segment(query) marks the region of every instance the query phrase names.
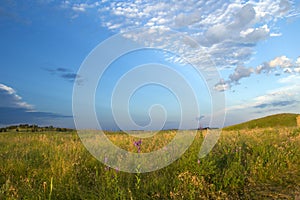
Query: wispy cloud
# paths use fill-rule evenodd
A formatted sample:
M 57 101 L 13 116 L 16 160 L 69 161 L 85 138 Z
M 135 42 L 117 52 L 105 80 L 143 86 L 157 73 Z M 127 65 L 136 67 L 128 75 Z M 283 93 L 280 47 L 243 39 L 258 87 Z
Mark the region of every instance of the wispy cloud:
M 278 82 L 285 85 L 274 90 L 268 91 L 265 95 L 258 96 L 252 99 L 249 99 L 242 104 L 232 106 L 227 108 L 227 113 L 242 112 L 247 109 L 250 112 L 259 112 L 264 111 L 267 113 L 275 109 L 284 107 L 286 111 L 295 112 L 299 111 L 300 109 L 299 98 L 300 100 L 300 83 L 299 85 L 300 76 L 292 75 L 290 77 L 286 77 L 278 80 Z
M 23 98 L 19 96 L 14 89 L 6 85 L 0 83 L 0 106 L 3 107 L 21 108 L 24 109 L 31 109 L 34 107 L 21 99 Z
M 259 117 L 285 112 L 296 113 L 300 112 L 300 81 L 300 76 L 291 75 L 291 77 L 287 77 L 280 79 L 279 83 L 285 84 L 285 86 L 280 87 L 274 90 L 267 91 L 266 94 L 258 96 L 257 97 L 248 99 L 236 105 L 226 107 L 226 120 L 225 124 L 227 125 L 234 124 Z M 245 116 L 245 112 L 247 113 Z
M 42 124 L 46 123 L 55 119 L 68 118 L 72 118 L 72 116 L 62 115 L 48 112 L 44 112 L 32 111 L 24 108 L 6 107 L 0 107 L 0 125 L 6 125 L 22 123 L 29 123 Z
M 300 102 L 296 100 L 282 100 L 284 101 L 280 100 L 282 101 L 277 101 L 266 103 L 264 103 L 254 106 L 254 108 L 263 108 L 274 107 L 272 108 L 277 107 L 284 107 L 298 103 Z
M 0 83 L 0 124 L 2 125 L 6 125 L 18 123 L 44 123 L 48 120 L 51 119 L 50 120 L 58 118 L 70 118 L 73 116 L 68 116 L 47 112 L 43 112 L 37 111 L 35 110 L 33 105 L 29 104 L 22 99 L 13 88 L 6 85 Z
M 7 3 L 6 6 L 7 7 L 0 7 L 0 21 L 3 18 L 5 18 L 17 23 L 25 25 L 30 25 L 31 23 L 31 21 L 27 19 L 20 16 L 11 9 L 14 5 L 13 3 L 11 4 Z
M 76 73 L 72 72 L 70 69 L 59 67 L 61 68 L 52 69 L 46 68 L 44 69 L 54 75 L 58 76 L 69 82 L 71 82 L 73 83 L 75 80 L 77 84 L 82 84 L 83 80 L 81 76 Z

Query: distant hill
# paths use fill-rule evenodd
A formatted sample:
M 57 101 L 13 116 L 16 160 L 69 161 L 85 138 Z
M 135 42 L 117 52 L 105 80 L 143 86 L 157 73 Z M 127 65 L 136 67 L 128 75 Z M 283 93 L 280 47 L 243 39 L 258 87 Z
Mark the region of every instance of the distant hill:
M 284 113 L 282 114 L 278 114 L 267 116 L 262 118 L 256 119 L 250 121 L 235 125 L 229 126 L 222 129 L 224 130 L 233 130 L 250 129 L 259 128 L 278 127 L 296 127 L 297 125 L 297 116 L 299 116 L 299 114 Z

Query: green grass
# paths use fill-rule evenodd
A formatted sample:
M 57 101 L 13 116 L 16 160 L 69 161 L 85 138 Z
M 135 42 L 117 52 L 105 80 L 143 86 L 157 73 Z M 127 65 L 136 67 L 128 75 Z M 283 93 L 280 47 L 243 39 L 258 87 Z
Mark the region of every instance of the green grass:
M 296 127 L 297 125 L 296 117 L 300 115 L 298 114 L 293 114 L 285 113 L 283 114 L 278 114 L 256 119 L 239 124 L 227 127 L 226 127 L 222 130 L 235 130 L 252 129 L 256 128 L 281 127 Z
M 195 141 L 182 157 L 167 167 L 150 173 L 134 174 L 121 172 L 108 168 L 91 156 L 84 147 L 75 132 L 66 133 L 54 132 L 28 133 L 0 133 L 0 199 L 293 199 L 300 193 L 300 128 L 269 128 L 267 129 L 260 129 L 237 131 L 227 131 L 223 132 L 217 144 L 209 154 L 198 162 L 197 156 L 203 139 L 202 133 L 198 132 Z M 165 131 L 158 134 L 153 141 L 149 139 L 143 139 L 142 152 L 149 152 L 153 149 L 162 147 L 166 143 L 174 136 L 175 131 Z M 134 152 L 134 147 L 132 143 L 132 138 L 121 133 L 107 134 L 114 143 Z

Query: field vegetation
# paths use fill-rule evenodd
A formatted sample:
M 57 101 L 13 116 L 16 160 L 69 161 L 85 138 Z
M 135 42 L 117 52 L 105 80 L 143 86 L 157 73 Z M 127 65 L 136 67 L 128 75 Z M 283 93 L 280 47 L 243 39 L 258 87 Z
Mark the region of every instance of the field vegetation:
M 300 188 L 300 129 L 296 127 L 288 128 L 267 128 L 246 130 L 223 131 L 221 137 L 216 145 L 210 153 L 202 159 L 197 158 L 203 138 L 203 131 L 198 131 L 196 138 L 191 146 L 182 157 L 170 165 L 160 170 L 148 173 L 125 173 L 108 167 L 97 160 L 86 150 L 76 132 L 19 132 L 13 131 L 0 133 L 0 199 L 294 199 L 299 196 Z M 143 139 L 140 147 L 141 153 L 150 151 L 167 143 L 177 133 L 173 131 L 162 131 L 155 136 L 155 142 L 149 139 Z M 137 150 L 134 145 L 134 139 L 121 132 L 110 133 L 106 135 L 116 144 L 127 150 L 136 152 Z

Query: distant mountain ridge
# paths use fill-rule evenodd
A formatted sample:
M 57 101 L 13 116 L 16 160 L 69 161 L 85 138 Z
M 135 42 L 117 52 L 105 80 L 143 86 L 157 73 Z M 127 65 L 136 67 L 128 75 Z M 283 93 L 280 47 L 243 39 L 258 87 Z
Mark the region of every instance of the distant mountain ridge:
M 229 126 L 222 129 L 225 130 L 233 130 L 250 129 L 259 128 L 278 127 L 295 127 L 300 125 L 299 122 L 300 114 L 290 113 L 283 113 L 281 114 L 277 114 L 264 117 L 252 120 L 235 125 Z

